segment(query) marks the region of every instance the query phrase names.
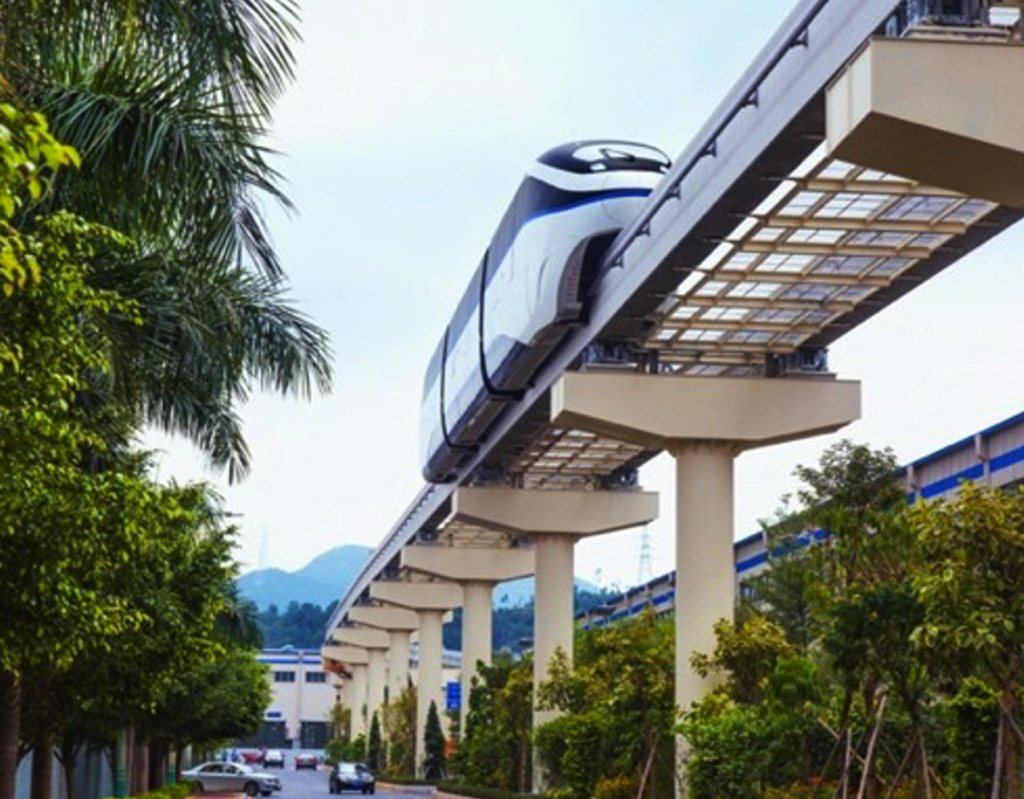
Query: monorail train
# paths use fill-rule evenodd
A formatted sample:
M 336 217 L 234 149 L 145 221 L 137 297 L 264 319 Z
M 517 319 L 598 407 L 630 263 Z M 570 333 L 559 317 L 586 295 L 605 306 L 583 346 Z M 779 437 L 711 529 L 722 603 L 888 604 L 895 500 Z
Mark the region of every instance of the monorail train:
M 619 231 L 635 217 L 647 197 L 670 167 L 670 159 L 657 148 L 631 142 L 613 141 L 581 141 L 559 146 L 543 154 L 527 172 L 476 270 L 427 368 L 421 410 L 421 461 L 424 477 L 431 482 L 452 481 L 459 466 L 474 450 L 507 403 L 518 398 L 536 372 L 572 326 L 583 322 L 587 299 L 596 279 L 601 258 Z

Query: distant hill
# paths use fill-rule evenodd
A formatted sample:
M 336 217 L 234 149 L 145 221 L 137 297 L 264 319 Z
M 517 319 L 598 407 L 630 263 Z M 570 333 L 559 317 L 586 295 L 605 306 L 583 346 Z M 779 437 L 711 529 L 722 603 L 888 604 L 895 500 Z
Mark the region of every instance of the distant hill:
M 324 607 L 334 600 L 342 597 L 371 554 L 371 548 L 355 545 L 345 545 L 331 549 L 315 558 L 299 570 L 291 572 L 276 568 L 259 569 L 243 575 L 238 580 L 239 592 L 246 598 L 252 600 L 261 611 L 274 604 L 283 612 L 291 602 L 310 603 Z M 509 608 L 523 605 L 532 600 L 534 592 L 534 579 L 529 577 L 497 585 L 494 592 L 494 604 L 496 608 Z M 584 580 L 576 579 L 577 588 L 584 591 L 597 592 L 599 588 Z
M 276 568 L 259 569 L 242 575 L 237 582 L 240 594 L 253 602 L 262 610 L 274 604 L 283 611 L 292 601 L 315 604 L 324 607 L 344 594 L 372 553 L 370 548 L 356 545 L 343 545 L 329 550 L 315 558 L 301 569 L 291 572 Z

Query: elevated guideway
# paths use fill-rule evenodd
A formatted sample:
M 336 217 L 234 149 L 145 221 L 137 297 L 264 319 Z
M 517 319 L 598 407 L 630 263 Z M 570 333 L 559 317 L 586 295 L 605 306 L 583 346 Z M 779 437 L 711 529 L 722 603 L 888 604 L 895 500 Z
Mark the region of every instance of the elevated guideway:
M 1022 202 L 984 182 L 941 181 L 922 181 L 921 174 L 943 177 L 934 157 L 912 180 L 879 167 L 841 161 L 842 146 L 828 138 L 836 123 L 837 79 L 868 54 L 874 38 L 902 35 L 895 0 L 803 0 L 675 163 L 638 218 L 616 239 L 604 263 L 587 324 L 571 332 L 522 398 L 511 404 L 453 484 L 424 486 L 388 532 L 339 604 L 328 630 L 342 624 L 351 608 L 369 599 L 371 581 L 402 569 L 401 550 L 416 539 L 501 548 L 515 545 L 514 536 L 460 520 L 453 512 L 453 496 L 461 486 L 491 481 L 518 488 L 576 491 L 616 487 L 622 477 L 660 452 L 661 445 L 552 424 L 552 390 L 567 372 L 604 371 L 615 366 L 650 375 L 721 378 L 824 377 L 824 348 L 1020 219 Z M 922 39 L 953 39 L 963 47 L 994 46 L 1024 53 L 1005 30 L 975 30 L 962 37 L 941 30 Z M 988 164 L 1011 171 L 1022 168 L 1011 147 L 987 152 Z M 995 80 L 977 86 L 978 102 L 999 104 L 997 87 L 1015 83 Z M 963 136 L 945 139 L 946 157 L 957 161 Z M 864 142 L 852 122 L 842 132 L 843 141 Z M 919 121 L 908 120 L 892 135 L 905 136 Z M 943 90 L 923 79 L 922 92 Z

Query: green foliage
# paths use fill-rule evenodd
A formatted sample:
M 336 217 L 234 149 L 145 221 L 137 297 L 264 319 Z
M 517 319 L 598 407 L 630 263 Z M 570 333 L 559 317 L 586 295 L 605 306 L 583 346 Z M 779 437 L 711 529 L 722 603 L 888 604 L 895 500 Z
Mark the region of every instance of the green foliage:
M 534 603 L 530 601 L 510 607 L 501 606 L 494 609 L 492 629 L 492 645 L 495 652 L 505 651 L 518 655 L 524 652 L 524 642 L 532 641 L 534 633 Z M 584 590 L 577 587 L 575 591 L 574 609 L 576 613 L 588 610 L 611 599 L 615 594 L 607 590 L 592 591 Z M 456 608 L 452 620 L 444 625 L 444 646 L 449 649 L 462 650 L 462 608 Z
M 381 771 L 385 768 L 385 752 L 382 740 L 380 723 L 378 715 L 375 711 L 372 716 L 366 754 L 366 761 L 369 768 L 375 773 Z
M 265 200 L 289 206 L 263 142 L 273 103 L 290 78 L 296 33 L 292 0 L 230 0 L 182 4 L 158 2 L 109 3 L 54 0 L 5 4 L 3 12 L 2 95 L 43 112 L 58 139 L 84 155 L 82 167 L 26 184 L 31 196 L 42 191 L 40 208 L 47 214 L 61 208 L 129 235 L 137 246 L 103 262 L 90 278 L 92 287 L 113 287 L 142 306 L 144 325 L 126 325 L 111 319 L 111 358 L 117 366 L 91 396 L 93 403 L 112 403 L 142 421 L 189 438 L 234 479 L 243 475 L 251 463 L 237 411 L 255 385 L 304 396 L 331 383 L 327 335 L 294 309 L 260 208 Z M 60 153 L 41 138 L 40 153 L 53 168 L 63 157 L 74 163 L 73 152 Z M 0 193 L 0 208 L 20 208 Z
M 276 605 L 271 605 L 265 610 L 258 612 L 257 621 L 266 648 L 274 648 L 290 646 L 297 648 L 318 648 L 323 640 L 323 632 L 336 606 L 336 602 L 329 603 L 326 608 L 312 603 L 292 601 L 282 614 Z
M 171 785 L 166 785 L 159 789 L 148 792 L 137 797 L 129 797 L 129 799 L 185 799 L 196 794 L 196 787 L 194 783 L 188 781 L 184 781 Z M 113 799 L 111 796 L 106 799 Z
M 725 681 L 722 690 L 714 692 L 687 714 L 680 728 L 691 752 L 685 771 L 690 799 L 745 799 L 762 796 L 768 788 L 782 786 L 809 774 L 815 765 L 820 765 L 822 731 L 816 722 L 828 693 L 818 667 L 806 657 L 794 654 L 781 638 L 781 631 L 765 620 L 754 618 L 739 628 L 725 622 L 716 627 L 717 644 L 714 656 L 697 659 L 702 665 L 724 671 Z
M 571 797 L 591 797 L 601 781 L 632 777 L 638 782 L 650 762 L 652 776 L 645 787 L 651 797 L 671 788 L 674 766 L 672 731 L 676 720 L 674 693 L 674 626 L 670 619 L 657 619 L 651 611 L 622 624 L 589 632 L 578 639 L 574 669 L 570 669 L 564 655 L 551 660 L 548 679 L 538 690 L 539 707 L 560 710 L 563 715 L 539 729 L 535 742 L 554 794 Z
M 465 783 L 509 791 L 528 790 L 531 775 L 533 716 L 532 660 L 528 658 L 515 662 L 509 656 L 498 656 L 491 665 L 481 665 L 470 693 L 466 727 L 457 750 L 455 768 Z
M 424 775 L 429 779 L 439 779 L 444 777 L 446 770 L 445 740 L 436 703 L 431 701 L 428 711 L 424 733 Z
M 438 781 L 436 785 L 438 790 L 447 794 L 474 799 L 541 799 L 541 795 L 514 792 L 501 789 L 481 787 L 454 781 Z
M 333 738 L 326 742 L 324 749 L 326 764 L 332 766 L 342 762 L 347 762 L 345 756 L 347 741 L 340 738 Z
M 63 667 L 72 663 L 84 647 L 137 627 L 143 619 L 110 589 L 134 553 L 147 545 L 138 520 L 122 515 L 119 503 L 132 501 L 147 493 L 146 485 L 129 474 L 91 475 L 80 469 L 82 452 L 103 448 L 77 395 L 90 375 L 108 369 L 103 320 L 114 313 L 133 315 L 132 307 L 114 294 L 90 288 L 85 280 L 98 253 L 127 245 L 123 237 L 62 212 L 38 220 L 31 232 L 14 227 L 13 213 L 28 206 L 57 167 L 77 160 L 73 151 L 54 142 L 40 116 L 23 114 L 5 105 L 0 107 L 0 222 L 5 229 L 0 247 L 0 402 L 0 475 L 0 582 L 5 586 L 0 599 L 0 670 L 16 675 L 36 665 Z
M 948 702 L 949 722 L 946 728 L 946 736 L 949 753 L 948 786 L 952 799 L 972 799 L 976 797 L 991 796 L 995 757 L 998 722 L 997 695 L 983 682 L 976 678 L 967 678 L 955 696 Z
M 727 674 L 726 691 L 736 702 L 748 704 L 760 701 L 764 696 L 770 678 L 779 660 L 792 655 L 793 651 L 780 628 L 766 619 L 757 615 L 749 617 L 741 626 L 724 619 L 715 624 L 716 649 L 711 656 L 695 652 L 691 658 L 691 665 L 695 672 L 705 678 L 715 671 Z
M 415 754 L 417 698 L 415 687 L 408 687 L 397 697 L 391 698 L 385 708 L 385 726 L 388 738 L 388 749 L 386 755 L 388 773 L 398 777 L 411 778 L 415 777 Z

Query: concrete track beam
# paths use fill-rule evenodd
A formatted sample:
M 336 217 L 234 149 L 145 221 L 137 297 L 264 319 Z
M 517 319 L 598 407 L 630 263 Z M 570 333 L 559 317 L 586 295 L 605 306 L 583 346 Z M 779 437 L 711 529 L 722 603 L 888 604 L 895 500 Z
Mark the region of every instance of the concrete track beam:
M 481 547 L 420 544 L 405 547 L 400 554 L 402 567 L 426 574 L 462 583 L 468 581 L 497 583 L 532 575 L 534 570 L 534 554 L 532 549 L 527 547 Z M 474 491 L 478 489 L 464 489 Z
M 409 632 L 415 631 L 418 626 L 418 618 L 415 612 L 398 607 L 376 606 L 362 606 L 358 605 L 351 608 L 347 614 L 348 620 L 363 627 L 370 627 L 387 631 L 394 631 L 403 630 Z
M 1014 44 L 908 39 L 875 39 L 832 84 L 827 93 L 827 138 L 830 155 L 857 164 L 1020 209 L 1024 208 L 1024 82 L 1017 77 L 1024 73 L 1024 47 Z
M 340 644 L 371 650 L 386 650 L 390 645 L 390 640 L 387 632 L 377 629 L 354 627 L 338 627 L 330 635 Z
M 360 647 L 345 645 L 336 644 L 332 645 L 326 645 L 321 648 L 321 654 L 323 658 L 341 663 L 347 666 L 368 665 L 368 654 L 366 650 Z
M 494 488 L 460 487 L 452 494 L 452 519 L 462 522 L 518 535 L 565 535 L 579 537 L 616 531 L 641 526 L 658 516 L 658 494 L 649 492 L 553 491 Z
M 406 582 L 395 580 L 379 580 L 370 584 L 369 592 L 371 598 L 389 604 L 419 612 L 425 610 L 439 610 L 445 612 L 462 605 L 462 592 L 460 586 L 451 582 Z

